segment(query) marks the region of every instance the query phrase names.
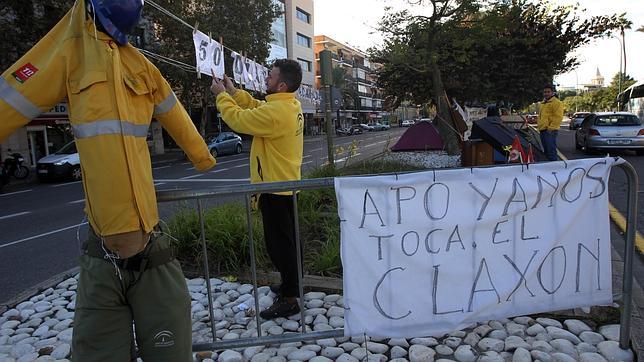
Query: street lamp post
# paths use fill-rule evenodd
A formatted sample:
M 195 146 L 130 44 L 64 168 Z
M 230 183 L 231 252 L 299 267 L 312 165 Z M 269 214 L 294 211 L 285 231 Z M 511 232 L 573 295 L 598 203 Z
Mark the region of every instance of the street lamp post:
M 575 95 L 575 113 L 577 113 L 578 109 L 579 98 L 578 97 L 578 85 L 579 87 L 578 78 L 578 74 L 576 70 L 576 68 L 574 71 L 576 76 L 576 80 Z
M 625 47 L 624 47 L 622 39 L 618 38 L 619 37 L 615 37 L 613 38 L 617 39 L 620 44 L 620 61 L 619 65 L 618 84 L 618 92 L 617 107 L 617 111 L 621 110 L 621 103 L 619 98 L 619 94 L 621 94 L 622 90 L 622 82 L 623 72 L 624 72 L 622 67 L 623 63 L 623 55 L 625 51 Z M 622 29 L 622 38 L 623 36 L 623 27 Z

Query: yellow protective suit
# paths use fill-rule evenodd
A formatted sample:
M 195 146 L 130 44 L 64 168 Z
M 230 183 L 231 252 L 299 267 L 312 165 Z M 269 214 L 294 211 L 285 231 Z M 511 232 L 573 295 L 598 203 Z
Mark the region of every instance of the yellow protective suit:
M 157 68 L 131 45 L 117 46 L 109 36 L 96 30 L 92 20 L 86 19 L 84 1 L 80 2 L 40 41 L 0 77 L 0 141 L 41 113 L 50 109 L 53 105 L 67 97 L 69 106 L 69 116 L 80 157 L 86 200 L 86 211 L 91 225 L 97 234 L 106 236 L 139 230 L 149 233 L 159 221 L 149 153 L 146 140 L 151 119 L 157 119 L 189 157 L 197 170 L 205 170 L 214 166 L 216 162 L 186 112 Z
M 555 131 L 559 130 L 561 124 L 563 119 L 564 113 L 564 107 L 563 103 L 558 98 L 553 96 L 546 101 L 540 103 L 540 108 L 538 122 L 537 126 L 539 131 L 549 130 L 550 131 Z
M 304 121 L 300 103 L 295 97 L 295 93 L 278 93 L 267 95 L 265 102 L 254 99 L 248 92 L 238 89 L 232 98 L 227 92 L 220 93 L 216 100 L 217 107 L 228 126 L 237 132 L 254 135 L 250 155 L 250 169 L 251 183 L 255 183 L 300 180 L 303 149 L 303 129 Z M 292 192 L 282 192 L 277 194 L 292 194 Z

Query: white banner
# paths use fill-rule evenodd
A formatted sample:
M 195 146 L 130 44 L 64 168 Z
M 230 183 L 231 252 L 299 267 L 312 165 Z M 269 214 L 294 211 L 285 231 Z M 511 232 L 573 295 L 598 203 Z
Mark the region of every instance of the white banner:
M 193 40 L 196 53 L 196 65 L 199 72 L 206 75 L 211 76 L 214 71 L 215 76 L 221 79 L 223 78 L 225 71 L 223 46 L 219 43 L 200 31 L 196 31 L 193 35 Z
M 387 176 L 336 178 L 335 183 L 341 227 L 341 253 L 344 272 L 345 336 L 366 334 L 378 337 L 402 337 L 437 336 L 466 327 L 476 322 L 577 307 L 612 304 L 610 244 L 607 186 L 610 168 L 620 160 L 606 158 L 535 164 L 476 169 L 456 169 Z
M 236 52 L 232 51 L 231 54 L 232 59 L 233 57 L 233 78 L 236 83 L 241 84 L 242 84 L 245 68 L 242 55 Z

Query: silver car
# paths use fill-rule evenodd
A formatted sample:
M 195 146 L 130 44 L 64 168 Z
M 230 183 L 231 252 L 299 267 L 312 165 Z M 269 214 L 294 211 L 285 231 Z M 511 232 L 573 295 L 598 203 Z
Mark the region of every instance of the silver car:
M 211 154 L 215 157 L 226 154 L 238 154 L 242 152 L 242 140 L 240 136 L 233 132 L 221 132 L 220 134 L 210 140 L 211 141 L 207 144 Z
M 633 114 L 625 112 L 602 112 L 600 113 L 592 113 L 585 118 L 580 127 L 576 130 L 575 137 L 575 145 L 577 149 L 582 149 L 588 154 L 597 149 L 628 149 L 633 150 L 639 155 L 644 155 L 644 129 L 639 118 Z

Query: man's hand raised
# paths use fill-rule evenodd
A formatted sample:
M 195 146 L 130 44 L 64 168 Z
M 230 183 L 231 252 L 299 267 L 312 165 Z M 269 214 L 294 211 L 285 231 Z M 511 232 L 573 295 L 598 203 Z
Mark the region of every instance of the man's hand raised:
M 214 94 L 215 98 L 221 93 L 227 90 L 224 84 L 224 81 L 220 80 L 215 76 L 213 71 L 212 78 L 213 78 L 212 83 L 210 88 L 212 93 Z
M 224 78 L 223 81 L 226 91 L 229 95 L 234 96 L 237 90 L 233 83 L 233 82 L 228 76 L 224 74 Z

